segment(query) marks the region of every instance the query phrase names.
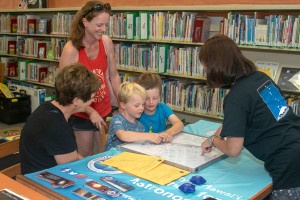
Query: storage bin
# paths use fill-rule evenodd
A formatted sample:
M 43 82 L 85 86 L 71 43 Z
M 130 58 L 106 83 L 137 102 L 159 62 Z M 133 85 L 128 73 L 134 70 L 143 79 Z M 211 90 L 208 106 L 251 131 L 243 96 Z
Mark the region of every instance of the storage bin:
M 12 124 L 17 123 L 24 122 L 31 113 L 31 104 L 30 95 L 25 94 L 16 92 L 14 92 L 14 98 L 6 98 L 2 93 L 0 96 L 0 121 L 7 124 Z

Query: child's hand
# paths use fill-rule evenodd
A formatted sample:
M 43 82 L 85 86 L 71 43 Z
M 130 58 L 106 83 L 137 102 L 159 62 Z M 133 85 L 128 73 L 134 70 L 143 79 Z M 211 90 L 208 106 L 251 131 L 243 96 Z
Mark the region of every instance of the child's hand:
M 160 134 L 163 139 L 162 143 L 163 142 L 171 142 L 172 140 L 172 134 L 165 132 L 164 132 Z
M 149 133 L 149 140 L 154 143 L 156 144 L 160 144 L 163 140 L 163 136 L 162 138 L 161 135 L 156 133 Z

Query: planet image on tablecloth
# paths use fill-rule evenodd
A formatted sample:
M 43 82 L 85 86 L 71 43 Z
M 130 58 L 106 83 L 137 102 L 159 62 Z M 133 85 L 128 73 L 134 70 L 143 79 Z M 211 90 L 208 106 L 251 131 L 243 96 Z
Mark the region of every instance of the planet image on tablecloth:
M 102 156 L 104 157 L 99 157 L 92 160 L 87 163 L 87 167 L 91 170 L 99 173 L 114 174 L 118 174 L 123 173 L 116 168 L 109 166 L 100 164 L 102 162 L 112 157 L 113 156 Z

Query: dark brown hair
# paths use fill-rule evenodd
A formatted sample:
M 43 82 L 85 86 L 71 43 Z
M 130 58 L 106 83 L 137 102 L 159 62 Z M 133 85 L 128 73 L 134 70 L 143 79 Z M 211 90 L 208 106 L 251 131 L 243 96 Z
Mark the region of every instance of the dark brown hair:
M 147 72 L 139 76 L 138 80 L 137 78 L 137 83 L 142 86 L 145 90 L 156 88 L 158 88 L 161 94 L 162 87 L 162 83 L 161 79 L 159 75 Z
M 97 75 L 87 70 L 85 66 L 81 64 L 77 63 L 65 67 L 59 71 L 55 79 L 55 87 L 56 95 L 55 99 L 60 105 L 65 106 L 70 105 L 75 97 L 76 97 L 86 102 L 90 99 L 92 94 L 97 92 L 102 84 L 97 76 Z
M 82 19 L 85 18 L 90 22 L 92 19 L 100 13 L 105 12 L 110 14 L 111 12 L 111 8 L 109 3 L 104 3 L 100 1 L 89 1 L 77 12 L 73 21 L 72 20 L 70 35 L 69 39 L 71 40 L 74 47 L 78 50 L 79 50 L 85 47 L 82 43 L 82 40 L 84 36 L 85 32 L 85 28 Z
M 207 40 L 201 49 L 199 56 L 201 62 L 206 69 L 207 75 L 207 82 L 209 86 L 213 88 L 217 88 L 225 86 L 231 86 L 238 80 L 256 71 L 255 64 L 244 56 L 234 41 L 228 37 L 220 34 L 219 34 Z

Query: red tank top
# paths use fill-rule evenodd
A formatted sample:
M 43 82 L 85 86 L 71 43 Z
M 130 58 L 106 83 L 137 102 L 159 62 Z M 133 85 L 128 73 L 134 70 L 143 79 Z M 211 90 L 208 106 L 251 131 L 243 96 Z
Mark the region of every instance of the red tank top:
M 107 86 L 106 81 L 105 73 L 108 68 L 106 55 L 103 43 L 101 38 L 101 40 L 99 40 L 99 51 L 97 57 L 93 60 L 89 60 L 84 48 L 79 50 L 79 56 L 78 63 L 81 63 L 86 66 L 87 69 L 92 72 L 96 74 L 99 78 L 101 82 L 101 86 L 99 90 L 97 92 L 94 98 L 94 102 L 89 105 L 93 108 L 99 113 L 101 117 L 105 117 L 106 116 L 111 112 L 110 97 Z M 75 113 L 76 116 L 88 119 L 91 119 L 88 117 L 90 116 L 85 113 Z

